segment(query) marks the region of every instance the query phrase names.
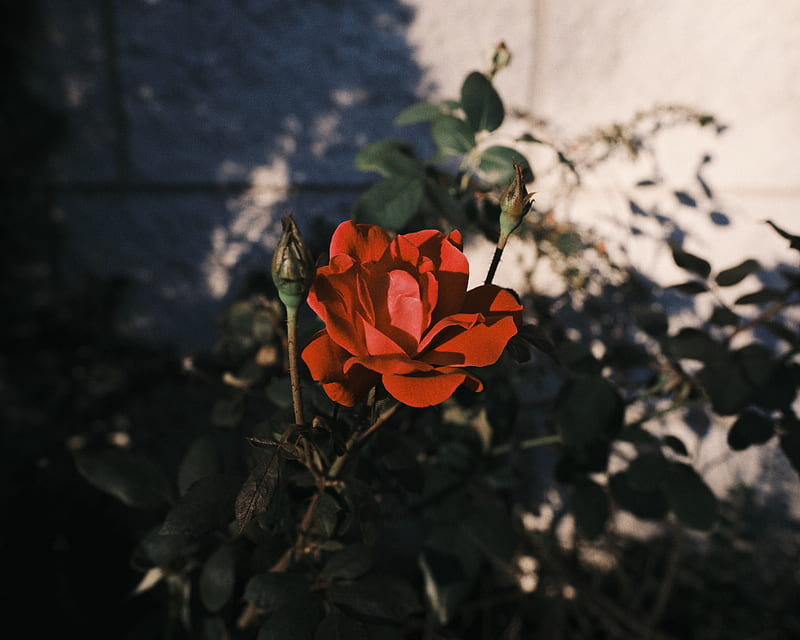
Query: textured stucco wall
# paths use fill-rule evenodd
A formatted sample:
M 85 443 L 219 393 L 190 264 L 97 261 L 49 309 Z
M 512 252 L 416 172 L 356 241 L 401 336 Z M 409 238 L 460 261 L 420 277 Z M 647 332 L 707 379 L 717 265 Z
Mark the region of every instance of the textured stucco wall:
M 42 52 L 41 90 L 68 113 L 70 130 L 54 167 L 66 240 L 65 271 L 75 280 L 85 273 L 122 274 L 132 281 L 121 318 L 122 328 L 143 339 L 174 341 L 188 349 L 209 344 L 215 316 L 250 267 L 268 261 L 279 215 L 294 210 L 301 223 L 317 213 L 341 220 L 370 176 L 353 170 L 353 156 L 364 143 L 377 138 L 415 133 L 393 128 L 391 121 L 399 110 L 420 98 L 454 98 L 465 73 L 484 66 L 488 50 L 503 39 L 514 54 L 513 65 L 496 78 L 499 89 L 509 107 L 547 119 L 565 140 L 591 127 L 625 119 L 656 104 L 683 103 L 714 112 L 729 128 L 722 137 L 695 130 L 666 135 L 658 141 L 660 169 L 671 187 L 697 193 L 698 158 L 712 156 L 702 173 L 715 190 L 713 200 L 700 198 L 692 211 L 675 207 L 671 192 L 649 191 L 643 204 L 666 211 L 686 231 L 686 248 L 709 256 L 719 269 L 749 254 L 768 263 L 792 259 L 786 245 L 762 221 L 767 216 L 796 230 L 800 221 L 800 94 L 800 4 L 791 0 L 732 4 L 723 0 L 650 2 L 642 0 L 573 1 L 397 0 L 243 0 L 227 3 L 180 0 L 41 0 L 50 50 Z M 584 189 L 568 204 L 552 201 L 558 215 L 583 221 L 624 242 L 632 263 L 662 283 L 678 278 L 656 228 L 629 243 L 629 186 L 642 176 L 643 167 L 614 163 L 587 177 Z M 511 259 L 497 278 L 517 276 Z M 723 213 L 729 224 L 721 226 L 711 213 Z

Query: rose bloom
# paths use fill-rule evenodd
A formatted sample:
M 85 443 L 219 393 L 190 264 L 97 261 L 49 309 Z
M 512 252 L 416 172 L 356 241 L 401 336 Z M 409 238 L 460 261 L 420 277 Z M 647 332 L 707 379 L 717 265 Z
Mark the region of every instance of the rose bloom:
M 325 328 L 316 334 L 301 354 L 311 373 L 333 401 L 352 407 L 380 382 L 389 394 L 404 404 L 420 408 L 444 402 L 461 385 L 480 392 L 484 385 L 464 367 L 482 367 L 496 362 L 510 338 L 518 332 L 522 308 L 513 293 L 494 285 L 482 285 L 467 292 L 469 265 L 462 251 L 461 234 L 455 231 L 447 235 L 433 229 L 391 237 L 381 227 L 345 222 L 332 235 L 329 264 L 318 269 L 308 296 L 309 305 L 325 323 Z

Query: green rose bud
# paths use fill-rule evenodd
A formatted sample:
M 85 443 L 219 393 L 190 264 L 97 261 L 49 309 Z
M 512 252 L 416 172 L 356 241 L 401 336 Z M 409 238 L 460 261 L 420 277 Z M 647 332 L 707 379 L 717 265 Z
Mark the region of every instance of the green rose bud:
M 298 309 L 306 297 L 315 273 L 314 264 L 297 226 L 292 217 L 282 217 L 283 232 L 273 256 L 272 265 L 272 277 L 281 300 L 288 309 Z
M 500 230 L 503 243 L 521 223 L 523 218 L 530 209 L 534 193 L 528 193 L 523 179 L 523 169 L 516 161 L 512 161 L 515 172 L 515 176 L 504 191 L 500 199 L 501 212 L 500 217 Z

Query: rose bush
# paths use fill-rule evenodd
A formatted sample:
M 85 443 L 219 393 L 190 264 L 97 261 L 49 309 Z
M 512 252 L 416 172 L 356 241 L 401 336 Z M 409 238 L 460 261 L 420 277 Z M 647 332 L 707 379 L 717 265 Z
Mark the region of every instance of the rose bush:
M 480 392 L 483 383 L 464 368 L 493 365 L 520 325 L 522 306 L 512 293 L 496 285 L 482 285 L 467 292 L 469 265 L 463 252 L 460 232 L 455 231 L 447 235 L 431 229 L 394 237 L 379 227 L 346 221 L 338 226 L 331 240 L 329 264 L 318 269 L 307 302 L 325 324 L 301 354 L 314 379 L 321 383 L 329 398 L 341 404 L 352 407 L 379 381 L 390 395 L 408 406 L 422 407 L 443 403 L 461 384 Z

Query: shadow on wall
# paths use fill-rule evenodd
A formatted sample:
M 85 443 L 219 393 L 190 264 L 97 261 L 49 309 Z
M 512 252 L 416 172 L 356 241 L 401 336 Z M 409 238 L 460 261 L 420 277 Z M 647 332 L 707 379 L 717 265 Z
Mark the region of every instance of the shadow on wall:
M 121 329 L 137 338 L 194 348 L 207 346 L 214 335 L 214 319 L 251 268 L 264 268 L 269 262 L 280 216 L 292 211 L 304 231 L 317 216 L 332 221 L 348 217 L 354 198 L 368 180 L 353 169 L 353 157 L 364 143 L 393 133 L 391 121 L 401 108 L 415 101 L 422 77 L 404 35 L 413 11 L 397 0 L 335 0 L 300 3 L 283 0 L 256 0 L 222 3 L 140 1 L 129 3 L 97 2 L 76 13 L 56 5 L 47 6 L 51 57 L 61 73 L 58 99 L 70 116 L 71 133 L 59 158 L 58 185 L 66 238 L 65 270 L 73 282 L 88 274 L 125 276 L 130 285 L 120 319 Z

